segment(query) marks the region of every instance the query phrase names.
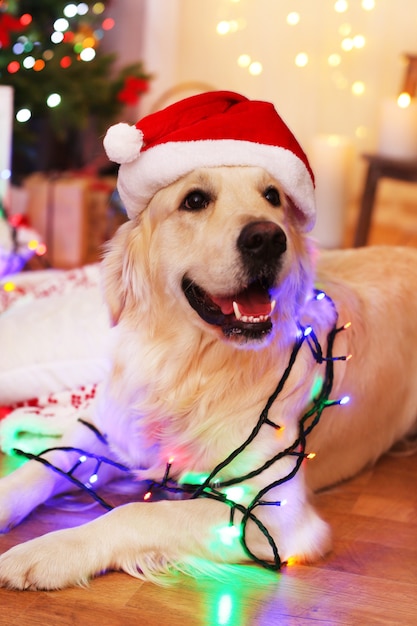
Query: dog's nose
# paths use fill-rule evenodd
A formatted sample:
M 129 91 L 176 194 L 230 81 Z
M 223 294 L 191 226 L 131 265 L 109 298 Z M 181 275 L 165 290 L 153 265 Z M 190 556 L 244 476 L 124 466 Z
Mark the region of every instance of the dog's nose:
M 256 221 L 248 224 L 243 228 L 238 238 L 237 244 L 239 249 L 245 256 L 264 261 L 272 260 L 278 258 L 285 252 L 287 245 L 286 235 L 280 226 L 270 221 Z

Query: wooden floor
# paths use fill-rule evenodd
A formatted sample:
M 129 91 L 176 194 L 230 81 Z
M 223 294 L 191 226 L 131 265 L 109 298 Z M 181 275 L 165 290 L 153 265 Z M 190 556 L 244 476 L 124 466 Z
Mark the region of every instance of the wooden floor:
M 98 624 L 102 626 L 127 626 L 133 624 L 149 626 L 224 626 L 326 625 L 417 625 L 417 456 L 387 456 L 381 459 L 375 467 L 347 483 L 317 496 L 317 507 L 333 527 L 334 549 L 325 560 L 312 566 L 296 565 L 284 568 L 280 574 L 273 574 L 255 566 L 237 567 L 222 581 L 179 577 L 175 585 L 169 588 L 161 588 L 149 583 L 142 583 L 122 573 L 111 573 L 95 580 L 85 589 L 71 589 L 58 592 L 14 592 L 0 589 L 0 624 L 5 626 Z M 95 509 L 76 512 L 63 512 L 44 506 L 9 534 L 0 536 L 0 552 L 22 541 L 55 528 L 81 523 L 97 513 Z M 403 216 L 397 210 L 394 221 L 383 209 L 375 218 L 370 242 L 417 246 L 417 204 L 414 216 L 406 206 Z M 346 245 L 350 244 L 356 215 L 353 208 L 346 234 Z M 3 456 L 0 467 L 0 473 L 8 471 L 10 463 Z

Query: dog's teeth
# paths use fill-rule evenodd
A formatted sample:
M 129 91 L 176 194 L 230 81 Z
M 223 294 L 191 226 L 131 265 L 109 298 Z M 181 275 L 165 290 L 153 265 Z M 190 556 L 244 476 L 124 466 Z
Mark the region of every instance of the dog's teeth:
M 265 322 L 269 319 L 269 315 L 249 316 L 242 314 L 240 310 L 237 302 L 233 301 L 233 307 L 234 313 L 236 318 L 244 323 L 260 323 Z M 274 309 L 276 302 L 275 300 L 271 302 L 271 314 Z
M 275 308 L 276 304 L 276 300 L 272 300 L 270 304 L 271 304 L 271 308 L 270 315 L 272 314 Z
M 233 308 L 235 316 L 238 320 L 240 320 L 242 319 L 242 315 L 239 309 L 237 302 L 233 301 Z

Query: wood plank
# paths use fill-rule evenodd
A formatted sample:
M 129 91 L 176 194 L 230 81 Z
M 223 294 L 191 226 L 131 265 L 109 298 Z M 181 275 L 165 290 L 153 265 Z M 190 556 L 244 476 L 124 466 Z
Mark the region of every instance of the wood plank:
M 355 479 L 318 495 L 316 505 L 333 527 L 334 547 L 326 559 L 313 566 L 297 565 L 285 568 L 277 575 L 253 566 L 235 566 L 219 581 L 204 577 L 193 579 L 180 575 L 173 586 L 165 588 L 136 580 L 122 573 L 110 573 L 91 582 L 88 588 L 70 589 L 57 592 L 16 592 L 0 589 L 0 623 L 9 626 L 29 624 L 74 624 L 80 621 L 108 625 L 143 623 L 151 626 L 165 623 L 173 626 L 225 624 L 231 626 L 239 624 L 273 625 L 280 619 L 286 624 L 417 624 L 417 526 L 414 519 L 404 520 L 402 515 L 390 514 L 407 504 L 407 497 L 399 498 L 386 487 L 387 477 L 393 477 L 394 483 L 408 485 L 409 500 L 415 506 L 414 490 L 410 489 L 417 474 L 417 456 L 398 459 L 387 455 L 375 467 Z M 0 536 L 0 552 L 18 542 L 50 529 L 80 522 L 96 514 L 95 509 L 78 512 L 55 511 L 49 507 L 42 507 L 8 535 Z

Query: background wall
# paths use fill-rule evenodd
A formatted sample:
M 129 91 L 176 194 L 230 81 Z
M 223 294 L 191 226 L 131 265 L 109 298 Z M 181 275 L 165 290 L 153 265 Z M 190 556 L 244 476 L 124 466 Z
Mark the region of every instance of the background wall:
M 219 88 L 225 88 L 239 91 L 250 97 L 268 99 L 274 103 L 301 140 L 306 144 L 316 133 L 342 133 L 351 137 L 359 149 L 373 147 L 376 141 L 380 103 L 384 97 L 396 95 L 399 90 L 404 69 L 402 57 L 403 52 L 417 52 L 417 2 L 413 0 L 386 0 L 337 2 L 333 0 L 181 0 L 179 4 L 180 15 L 179 52 L 175 81 L 204 80 Z M 246 68 L 239 67 L 238 58 L 243 54 L 249 55 L 250 60 L 262 63 L 262 73 L 253 77 Z M 227 34 L 219 35 L 215 30 L 220 22 L 228 22 L 231 29 Z M 295 60 L 299 53 L 308 54 L 308 63 L 303 67 L 297 67 Z M 360 46 L 348 51 L 343 50 L 342 45 L 349 45 L 348 39 L 354 39 Z M 298 13 L 299 22 L 291 26 L 287 21 L 288 15 Z M 329 65 L 340 60 L 337 66 Z M 355 96 L 354 88 L 360 92 Z
M 404 72 L 403 53 L 417 53 L 417 2 L 412 0 L 170 0 L 125 0 L 109 5 L 118 26 L 106 36 L 106 47 L 117 50 L 120 64 L 144 57 L 147 68 L 156 75 L 151 94 L 141 108 L 145 114 L 165 91 L 179 84 L 192 82 L 209 84 L 216 88 L 236 90 L 250 97 L 272 100 L 303 143 L 307 143 L 317 133 L 341 133 L 351 137 L 359 149 L 374 148 L 377 141 L 380 105 L 384 98 L 396 96 L 399 92 Z M 238 60 L 243 54 L 262 65 L 262 71 L 256 75 L 250 74 L 250 67 L 239 67 Z M 296 65 L 296 58 L 301 52 L 308 56 L 307 65 L 300 67 Z M 287 19 L 298 14 L 299 22 L 291 26 Z M 230 28 L 226 34 L 218 34 L 218 25 Z M 358 44 L 350 50 L 344 50 L 350 40 Z

